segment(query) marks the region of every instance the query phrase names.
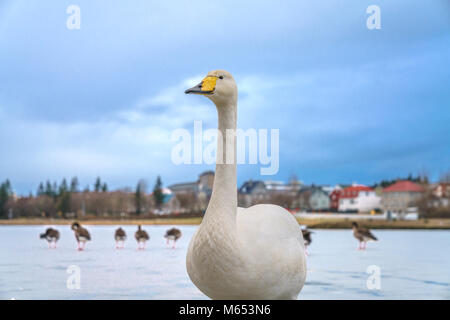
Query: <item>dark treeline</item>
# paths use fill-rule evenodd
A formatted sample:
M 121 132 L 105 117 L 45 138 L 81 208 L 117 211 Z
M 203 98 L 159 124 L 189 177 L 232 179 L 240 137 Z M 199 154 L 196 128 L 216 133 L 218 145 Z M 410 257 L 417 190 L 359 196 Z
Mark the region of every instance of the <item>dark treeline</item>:
M 0 218 L 7 218 L 10 211 L 7 205 L 12 197 L 13 195 L 11 184 L 9 180 L 6 180 L 6 181 L 0 184 Z
M 417 175 L 415 178 L 411 173 L 407 177 L 403 178 L 399 178 L 387 180 L 387 179 L 382 180 L 378 183 L 376 183 L 370 187 L 375 188 L 380 187 L 385 188 L 393 184 L 399 180 L 406 180 L 417 183 L 424 184 L 428 184 L 429 182 L 428 176 L 425 174 L 421 175 Z
M 92 216 L 99 217 L 112 217 L 145 216 L 151 214 L 156 209 L 160 209 L 164 201 L 161 179 L 158 175 L 152 194 L 148 194 L 145 180 L 139 180 L 135 190 L 127 189 L 108 191 L 108 185 L 98 177 L 95 181 L 91 192 L 89 185 L 81 190 L 77 177 L 73 177 L 69 182 L 65 178 L 59 183 L 48 181 L 40 183 L 35 195 L 31 194 L 25 197 L 17 197 L 13 194 L 11 183 L 7 180 L 0 184 L 0 218 L 38 217 L 61 218 L 80 218 Z

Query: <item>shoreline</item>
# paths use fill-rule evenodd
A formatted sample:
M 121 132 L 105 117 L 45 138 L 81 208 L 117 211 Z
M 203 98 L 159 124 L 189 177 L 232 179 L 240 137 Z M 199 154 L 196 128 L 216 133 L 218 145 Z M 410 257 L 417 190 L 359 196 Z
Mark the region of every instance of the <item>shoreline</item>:
M 30 218 L 22 218 L 6 220 L 0 220 L 0 226 L 11 225 L 71 225 L 73 222 L 77 221 L 84 225 L 139 225 L 137 224 L 146 225 L 200 225 L 202 218 L 200 217 L 190 217 L 188 218 L 162 218 L 140 219 L 67 219 L 62 219 L 38 218 L 34 219 Z
M 202 217 L 188 217 L 186 218 L 163 218 L 141 219 L 73 219 L 64 219 L 22 218 L 6 220 L 0 220 L 0 226 L 18 226 L 47 225 L 70 225 L 73 221 L 78 221 L 86 225 L 136 225 L 140 224 L 145 225 L 198 225 L 202 222 Z M 358 220 L 358 222 L 365 227 L 372 229 L 407 229 L 440 230 L 450 230 L 450 219 L 430 219 L 408 220 L 390 220 L 370 219 Z M 351 229 L 352 219 L 346 218 L 341 219 L 337 218 L 330 219 L 328 218 L 297 218 L 298 223 L 312 229 Z

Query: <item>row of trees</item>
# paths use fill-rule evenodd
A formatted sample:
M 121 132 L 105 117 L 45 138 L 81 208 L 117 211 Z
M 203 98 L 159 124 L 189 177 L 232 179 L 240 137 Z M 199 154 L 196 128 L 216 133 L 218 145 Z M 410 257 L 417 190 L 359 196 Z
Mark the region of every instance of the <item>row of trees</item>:
M 77 217 L 89 215 L 102 216 L 112 216 L 141 215 L 149 212 L 153 209 L 161 207 L 164 201 L 164 195 L 162 189 L 162 179 L 158 176 L 151 196 L 147 192 L 147 186 L 144 180 L 139 181 L 134 192 L 129 189 L 125 189 L 108 192 L 108 188 L 107 184 L 101 181 L 100 177 L 96 179 L 92 192 L 87 186 L 83 191 L 80 191 L 78 179 L 74 177 L 70 180 L 69 184 L 65 178 L 59 184 L 48 181 L 44 183 L 40 183 L 35 196 L 31 194 L 27 197 L 13 198 L 13 194 L 10 182 L 7 180 L 0 185 L 0 218 L 7 218 L 12 213 L 14 217 Z
M 145 180 L 141 179 L 138 183 L 134 194 L 135 202 L 135 211 L 137 215 L 139 215 L 146 211 L 147 206 L 148 208 L 147 189 L 147 185 Z M 155 185 L 153 189 L 152 198 L 152 203 L 155 208 L 160 209 L 164 201 L 164 196 L 162 188 L 163 185 L 160 176 L 158 176 Z
M 50 197 L 57 197 L 66 192 L 72 192 L 70 193 L 80 192 L 78 178 L 73 176 L 69 185 L 65 177 L 59 186 L 58 186 L 56 182 L 52 183 L 48 180 L 44 183 L 42 182 L 40 183 L 36 194 L 39 196 L 46 195 Z M 102 183 L 101 178 L 98 176 L 94 184 L 94 192 L 107 192 L 108 188 L 107 183 Z M 82 192 L 90 192 L 90 188 L 88 184 Z
M 6 180 L 6 181 L 0 184 L 0 218 L 7 218 L 9 209 L 7 205 L 11 198 L 13 193 L 12 194 L 12 189 L 11 184 L 9 180 Z

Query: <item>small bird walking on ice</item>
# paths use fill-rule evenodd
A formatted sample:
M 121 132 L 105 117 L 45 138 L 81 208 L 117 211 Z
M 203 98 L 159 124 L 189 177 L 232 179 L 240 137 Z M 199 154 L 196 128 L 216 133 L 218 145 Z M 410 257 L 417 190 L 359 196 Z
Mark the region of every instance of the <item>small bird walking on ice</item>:
M 59 231 L 55 229 L 51 228 L 47 228 L 45 233 L 40 234 L 40 238 L 42 239 L 46 239 L 48 243 L 48 247 L 51 248 L 56 248 L 56 244 L 59 239 L 60 235 Z
M 168 230 L 167 230 L 165 235 L 164 236 L 166 239 L 166 244 L 168 245 L 170 240 L 172 240 L 173 241 L 172 248 L 175 248 L 175 244 L 178 239 L 182 236 L 182 234 L 180 230 L 176 228 L 172 228 Z
M 116 249 L 123 249 L 124 247 L 124 242 L 126 239 L 126 234 L 124 230 L 120 227 L 117 229 L 116 229 L 114 237 L 116 242 Z M 122 242 L 122 246 L 120 246 L 120 242 Z
M 147 232 L 141 228 L 141 225 L 138 225 L 138 229 L 135 234 L 135 237 L 138 243 L 138 250 L 142 249 L 143 250 L 145 249 L 146 241 L 148 241 L 150 238 Z
M 357 222 L 352 222 L 353 235 L 359 242 L 358 250 L 365 250 L 366 248 L 366 243 L 369 241 L 378 241 L 378 239 L 369 231 L 371 230 L 358 226 Z
M 72 224 L 71 228 L 74 232 L 77 242 L 78 247 L 76 248 L 80 251 L 85 249 L 85 246 L 86 242 L 91 240 L 91 237 L 87 229 L 83 228 L 78 222 L 76 222 Z
M 309 256 L 308 250 L 308 246 L 312 243 L 311 234 L 315 232 L 310 231 L 307 227 L 306 227 L 302 229 L 302 233 L 304 241 L 305 249 L 305 255 Z

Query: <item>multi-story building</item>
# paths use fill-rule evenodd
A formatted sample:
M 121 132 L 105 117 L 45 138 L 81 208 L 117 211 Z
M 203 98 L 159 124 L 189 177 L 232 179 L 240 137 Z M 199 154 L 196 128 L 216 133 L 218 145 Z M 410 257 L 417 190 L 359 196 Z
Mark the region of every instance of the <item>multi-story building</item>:
M 211 195 L 214 179 L 214 171 L 207 171 L 200 174 L 198 180 L 193 182 L 180 183 L 174 184 L 168 187 L 175 195 L 178 194 L 194 193 L 197 194 L 203 192 L 208 195 Z
M 389 212 L 401 214 L 405 214 L 409 211 L 413 210 L 417 206 L 417 202 L 421 197 L 425 190 L 422 186 L 416 183 L 406 180 L 402 181 L 399 181 L 383 189 L 382 196 L 382 207 L 385 212 Z
M 180 198 L 191 198 L 182 202 L 188 202 L 191 204 L 189 206 L 194 208 L 193 210 L 205 211 L 209 202 L 210 197 L 211 197 L 214 180 L 214 171 L 207 171 L 200 174 L 198 180 L 194 182 L 190 182 L 174 184 L 168 187 L 172 191 L 174 195 Z

